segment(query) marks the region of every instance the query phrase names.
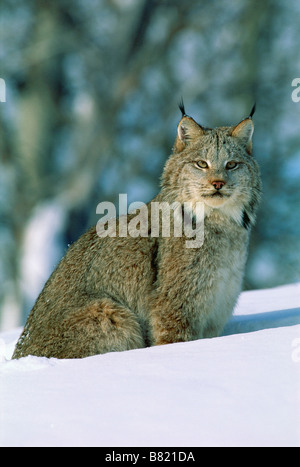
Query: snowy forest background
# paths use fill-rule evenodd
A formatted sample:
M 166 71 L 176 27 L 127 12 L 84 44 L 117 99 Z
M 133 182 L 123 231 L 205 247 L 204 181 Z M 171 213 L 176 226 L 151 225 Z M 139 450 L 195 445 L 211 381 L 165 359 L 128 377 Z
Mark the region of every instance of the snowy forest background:
M 117 202 L 119 193 L 128 193 L 128 201 L 149 201 L 158 192 L 161 170 L 173 144 L 180 115 L 177 105 L 182 95 L 188 113 L 204 126 L 217 126 L 237 123 L 247 115 L 256 100 L 254 153 L 261 166 L 264 190 L 258 223 L 253 233 L 245 280 L 245 289 L 268 287 L 300 281 L 300 225 L 299 218 L 300 196 L 300 104 L 292 101 L 292 80 L 300 75 L 300 50 L 298 45 L 300 22 L 300 3 L 296 0 L 228 0 L 192 1 L 172 0 L 53 0 L 0 0 L 0 77 L 6 82 L 6 102 L 0 103 L 0 331 L 22 325 L 45 281 L 70 244 L 97 221 L 96 206 L 103 200 Z

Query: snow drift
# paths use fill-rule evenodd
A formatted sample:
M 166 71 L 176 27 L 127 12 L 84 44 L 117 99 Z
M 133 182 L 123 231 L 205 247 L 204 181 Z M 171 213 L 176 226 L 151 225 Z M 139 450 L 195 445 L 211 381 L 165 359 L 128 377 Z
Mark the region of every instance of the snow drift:
M 300 283 L 273 289 L 242 293 L 233 317 L 226 327 L 223 337 L 95 356 L 80 360 L 58 360 L 30 356 L 16 361 L 10 358 L 21 328 L 0 335 L 0 446 L 99 446 L 112 447 L 169 446 L 173 447 L 216 446 L 300 446 Z

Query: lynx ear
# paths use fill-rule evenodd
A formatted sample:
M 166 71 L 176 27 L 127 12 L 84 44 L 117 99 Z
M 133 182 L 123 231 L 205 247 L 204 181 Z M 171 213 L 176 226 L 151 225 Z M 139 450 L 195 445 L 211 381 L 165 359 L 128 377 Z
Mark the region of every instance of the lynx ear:
M 254 129 L 254 126 L 251 117 L 243 120 L 236 126 L 234 128 L 231 134 L 231 136 L 232 136 L 239 139 L 245 146 L 248 153 L 251 154 L 252 152 L 252 137 Z
M 177 152 L 181 152 L 190 142 L 197 138 L 198 138 L 204 134 L 203 128 L 193 120 L 193 118 L 184 115 L 180 122 L 177 129 L 177 136 L 174 148 Z

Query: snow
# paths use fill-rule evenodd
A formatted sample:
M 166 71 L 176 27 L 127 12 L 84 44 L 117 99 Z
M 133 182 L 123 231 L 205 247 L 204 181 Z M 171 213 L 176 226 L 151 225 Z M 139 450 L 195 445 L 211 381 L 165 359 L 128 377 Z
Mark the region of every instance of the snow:
M 278 288 L 242 293 L 233 317 L 226 327 L 223 337 L 95 356 L 80 360 L 57 360 L 30 356 L 19 360 L 10 359 L 21 328 L 0 334 L 0 446 L 74 446 L 135 447 L 255 446 L 300 446 L 300 283 Z

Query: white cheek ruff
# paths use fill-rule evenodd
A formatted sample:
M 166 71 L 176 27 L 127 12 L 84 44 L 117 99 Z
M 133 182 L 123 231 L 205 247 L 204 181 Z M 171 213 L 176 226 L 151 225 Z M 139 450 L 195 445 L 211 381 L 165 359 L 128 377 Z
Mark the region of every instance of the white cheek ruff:
M 237 224 L 242 225 L 242 219 L 243 215 L 244 207 L 229 202 L 227 203 L 226 203 L 220 208 L 222 212 L 223 213 L 234 220 Z
M 236 201 L 232 203 L 230 201 L 226 202 L 219 207 L 211 206 L 205 203 L 205 217 L 209 217 L 213 212 L 217 211 L 221 213 L 227 217 L 230 218 L 240 226 L 245 228 L 247 231 L 251 227 L 252 221 L 250 217 L 245 209 L 243 204 L 239 205 Z

